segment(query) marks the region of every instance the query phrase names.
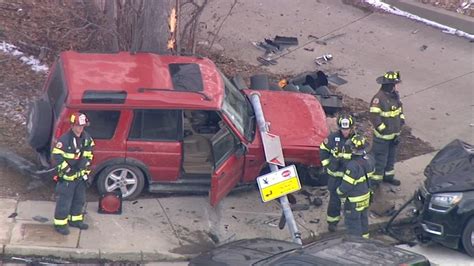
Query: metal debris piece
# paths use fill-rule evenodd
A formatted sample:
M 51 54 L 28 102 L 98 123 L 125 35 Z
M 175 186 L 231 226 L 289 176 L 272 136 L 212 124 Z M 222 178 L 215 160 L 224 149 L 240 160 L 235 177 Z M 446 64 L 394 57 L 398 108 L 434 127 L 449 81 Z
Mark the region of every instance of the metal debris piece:
M 313 203 L 312 201 L 313 205 L 314 205 L 318 207 L 322 205 L 322 203 L 323 203 L 321 198 L 314 198 Z
M 49 219 L 45 217 L 37 215 L 37 216 L 32 217 L 33 220 L 36 221 L 41 222 L 39 223 L 44 223 L 48 221 L 49 221 Z
M 277 61 L 273 59 L 260 57 L 257 57 L 257 61 L 261 63 L 266 66 L 271 65 L 276 65 L 277 63 Z
M 420 51 L 423 51 L 427 49 L 429 47 L 427 45 L 423 45 L 420 47 Z
M 316 224 L 318 224 L 320 221 L 320 219 L 316 219 L 314 220 L 310 220 L 309 223 Z
M 304 47 L 306 48 L 302 48 L 306 51 L 313 52 L 314 50 L 314 48 L 310 48 Z
M 15 212 L 14 212 L 7 217 L 9 218 L 15 218 L 18 214 Z
M 328 76 L 327 77 L 328 81 L 338 86 L 348 83 L 347 80 L 344 79 L 339 76 L 338 73 L 335 73 Z
M 288 46 L 294 45 L 298 45 L 298 41 L 297 37 L 292 37 L 280 36 L 276 35 L 273 42 L 274 43 L 278 45 L 290 45 Z

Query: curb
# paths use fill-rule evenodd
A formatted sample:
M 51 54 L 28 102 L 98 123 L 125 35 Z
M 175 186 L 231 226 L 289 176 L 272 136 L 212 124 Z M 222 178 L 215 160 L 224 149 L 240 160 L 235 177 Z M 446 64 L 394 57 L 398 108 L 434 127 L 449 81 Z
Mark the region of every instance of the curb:
M 455 29 L 460 30 L 469 34 L 474 34 L 474 18 L 454 12 L 431 6 L 428 4 L 419 3 L 414 1 L 400 0 L 382 0 L 387 4 L 391 5 L 399 9 L 429 20 L 451 27 Z
M 116 262 L 122 261 L 137 262 L 178 262 L 187 261 L 192 258 L 186 255 L 176 256 L 168 255 L 157 252 L 149 251 L 141 251 L 133 252 L 129 251 L 111 250 L 88 249 L 80 248 L 62 248 L 54 247 L 34 246 L 14 245 L 8 244 L 6 245 L 2 245 L 2 256 L 23 256 L 46 257 L 52 257 L 64 259 L 81 260 L 102 260 Z

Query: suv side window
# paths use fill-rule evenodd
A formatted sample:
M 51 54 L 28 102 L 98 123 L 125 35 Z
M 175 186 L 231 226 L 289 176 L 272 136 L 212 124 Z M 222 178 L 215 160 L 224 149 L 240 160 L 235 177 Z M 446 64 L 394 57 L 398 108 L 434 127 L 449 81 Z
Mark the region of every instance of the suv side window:
M 216 168 L 230 156 L 235 150 L 238 144 L 236 137 L 232 134 L 226 126 L 224 126 L 213 136 L 211 140 L 212 142 L 212 146 L 215 166 Z
M 180 110 L 158 110 L 144 109 L 142 110 L 134 110 L 134 116 L 132 125 L 129 136 L 129 139 L 134 140 L 145 140 L 158 141 L 156 140 L 173 141 L 182 140 L 182 116 Z
M 85 130 L 90 134 L 93 139 L 111 139 L 115 132 L 119 119 L 120 115 L 120 111 L 106 110 L 81 110 L 80 112 L 85 114 L 90 121 L 90 125 Z

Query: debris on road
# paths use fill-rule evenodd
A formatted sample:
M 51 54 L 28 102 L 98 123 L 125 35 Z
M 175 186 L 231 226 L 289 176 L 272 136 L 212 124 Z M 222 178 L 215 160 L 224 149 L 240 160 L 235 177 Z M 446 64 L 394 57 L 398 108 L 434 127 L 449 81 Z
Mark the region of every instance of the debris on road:
M 420 51 L 423 51 L 427 49 L 429 47 L 427 45 L 423 45 L 420 47 Z
M 14 212 L 7 217 L 9 218 L 15 218 L 18 214 L 15 212 Z
M 45 217 L 37 215 L 37 216 L 32 217 L 33 220 L 36 221 L 41 222 L 39 223 L 44 223 L 48 221 L 49 221 L 49 219 Z
M 263 56 L 257 57 L 257 61 L 265 66 L 278 64 L 276 60 L 272 59 L 272 57 L 281 53 L 290 46 L 298 45 L 298 39 L 295 37 L 289 37 L 276 35 L 273 39 L 269 39 L 265 38 L 263 42 L 251 42 L 252 45 L 261 50 L 265 52 Z

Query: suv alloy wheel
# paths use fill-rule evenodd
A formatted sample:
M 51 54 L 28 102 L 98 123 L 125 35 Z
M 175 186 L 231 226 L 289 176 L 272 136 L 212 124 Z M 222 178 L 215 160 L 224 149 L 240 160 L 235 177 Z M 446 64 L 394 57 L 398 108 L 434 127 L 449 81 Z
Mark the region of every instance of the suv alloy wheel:
M 107 167 L 101 172 L 98 178 L 97 183 L 98 190 L 102 194 L 109 192 L 120 190 L 122 194 L 122 198 L 126 200 L 131 200 L 139 196 L 143 189 L 145 184 L 145 179 L 143 174 L 141 170 L 134 166 L 129 165 L 125 164 L 115 165 Z

